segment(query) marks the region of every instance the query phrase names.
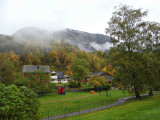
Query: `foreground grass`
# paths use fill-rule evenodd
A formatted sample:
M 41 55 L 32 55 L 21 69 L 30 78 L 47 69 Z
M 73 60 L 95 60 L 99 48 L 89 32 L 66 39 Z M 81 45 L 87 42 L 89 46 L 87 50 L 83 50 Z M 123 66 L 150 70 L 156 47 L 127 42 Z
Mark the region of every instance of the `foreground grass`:
M 125 104 L 108 109 L 100 111 L 94 112 L 88 114 L 77 116 L 67 118 L 63 118 L 63 119 L 68 120 L 84 120 L 82 119 L 89 120 L 160 120 L 160 95 L 156 95 L 152 96 L 147 96 L 140 99 L 131 99 L 126 101 Z
M 40 107 L 42 118 L 46 118 L 49 116 L 53 116 L 68 113 L 77 111 L 82 110 L 86 110 L 86 109 L 98 107 L 104 105 L 110 104 L 116 101 L 118 100 L 116 99 L 126 96 L 130 95 L 129 94 L 120 90 L 110 90 L 110 91 L 107 98 L 106 93 L 107 92 L 101 92 L 101 94 L 97 93 L 93 94 L 91 94 L 88 92 L 67 92 L 66 95 L 53 95 L 40 97 L 39 99 L 41 103 L 41 107 Z

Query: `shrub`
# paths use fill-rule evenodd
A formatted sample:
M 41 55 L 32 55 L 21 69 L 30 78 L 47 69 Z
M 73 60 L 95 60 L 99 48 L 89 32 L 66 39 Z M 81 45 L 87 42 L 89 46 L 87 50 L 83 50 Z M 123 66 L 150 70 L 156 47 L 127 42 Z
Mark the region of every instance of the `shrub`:
M 78 82 L 75 80 L 71 80 L 68 84 L 69 87 L 74 88 L 78 87 Z
M 2 84 L 0 84 L 0 116 L 1 120 L 38 120 L 40 119 L 39 108 L 40 104 L 37 98 L 36 99 L 36 94 L 30 89 L 24 86 L 21 86 L 19 89 L 18 87 L 14 85 L 6 86 Z

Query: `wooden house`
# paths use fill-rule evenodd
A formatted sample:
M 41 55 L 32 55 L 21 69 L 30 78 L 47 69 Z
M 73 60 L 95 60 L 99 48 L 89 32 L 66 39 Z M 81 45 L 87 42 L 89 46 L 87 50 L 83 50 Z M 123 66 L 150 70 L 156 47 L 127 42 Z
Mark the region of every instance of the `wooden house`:
M 84 83 L 88 83 L 88 82 L 90 78 L 90 77 L 95 76 L 100 76 L 104 78 L 106 78 L 106 80 L 109 80 L 107 81 L 112 82 L 112 78 L 113 79 L 111 75 L 109 75 L 102 71 L 103 72 L 99 72 L 91 73 L 87 76 L 85 77 L 83 81 Z
M 41 76 L 44 76 L 43 78 L 43 80 L 45 76 L 45 81 L 46 82 L 48 83 L 50 78 L 50 67 L 45 65 L 24 65 L 23 68 L 24 77 L 26 78 L 34 76 L 37 76 L 35 77 L 37 82 L 41 80 Z

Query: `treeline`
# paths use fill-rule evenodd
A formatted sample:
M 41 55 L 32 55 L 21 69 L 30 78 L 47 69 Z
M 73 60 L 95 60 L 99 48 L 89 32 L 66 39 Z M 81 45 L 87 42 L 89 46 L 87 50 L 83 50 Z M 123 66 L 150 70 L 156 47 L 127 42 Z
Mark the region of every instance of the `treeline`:
M 65 74 L 69 75 L 70 77 L 72 74 L 71 68 L 72 62 L 73 60 L 77 58 L 84 59 L 90 64 L 89 71 L 91 72 L 95 72 L 100 71 L 104 68 L 106 64 L 106 60 L 108 56 L 109 55 L 105 52 L 98 51 L 92 52 L 84 52 L 73 46 L 68 43 L 57 41 L 50 43 L 46 43 L 47 45 L 42 46 L 42 45 L 38 47 L 39 44 L 25 43 L 17 43 L 12 37 L 3 35 L 0 35 L 0 77 L 4 79 L 4 77 L 10 77 L 14 78 L 10 81 L 13 81 L 6 84 L 12 83 L 15 78 L 17 73 L 22 73 L 22 66 L 25 65 L 49 65 L 52 72 L 52 70 L 57 71 L 61 71 Z M 7 83 L 8 80 L 9 82 L 9 79 L 5 78 Z M 13 73 L 14 77 L 12 75 Z

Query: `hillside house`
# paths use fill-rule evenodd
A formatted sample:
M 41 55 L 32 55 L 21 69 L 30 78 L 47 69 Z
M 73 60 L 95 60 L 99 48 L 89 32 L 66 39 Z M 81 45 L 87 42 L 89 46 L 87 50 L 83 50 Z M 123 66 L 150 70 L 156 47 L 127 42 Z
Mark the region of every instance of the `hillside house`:
M 45 65 L 24 65 L 23 68 L 24 77 L 27 78 L 34 76 L 36 76 L 36 80 L 37 82 L 40 81 L 41 77 L 39 76 L 43 76 L 41 75 L 45 76 L 45 82 L 47 82 L 48 84 L 50 77 L 50 67 Z
M 63 76 L 63 72 L 58 72 L 52 71 L 50 75 L 51 75 L 51 77 L 52 81 L 50 82 L 55 83 L 68 83 L 68 79 L 67 81 L 68 76 L 64 75 Z
M 106 80 L 109 80 L 107 81 L 112 82 L 112 78 L 113 79 L 111 75 L 109 75 L 102 71 L 103 72 L 99 72 L 91 73 L 89 75 L 85 77 L 83 82 L 86 83 L 88 82 L 91 76 L 100 76 L 104 78 L 106 78 Z

